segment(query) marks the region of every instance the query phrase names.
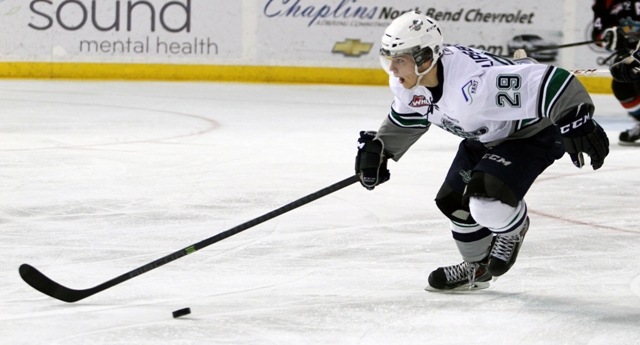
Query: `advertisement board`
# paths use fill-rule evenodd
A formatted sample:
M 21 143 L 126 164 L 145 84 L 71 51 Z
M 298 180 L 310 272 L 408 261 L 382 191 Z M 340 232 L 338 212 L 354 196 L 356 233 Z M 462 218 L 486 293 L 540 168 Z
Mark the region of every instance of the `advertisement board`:
M 67 64 L 93 64 L 80 73 L 91 73 L 95 65 L 120 64 L 148 65 L 163 64 L 165 69 L 174 66 L 205 66 L 208 70 L 189 72 L 193 76 L 209 74 L 215 79 L 228 71 L 221 67 L 235 68 L 232 74 L 251 78 L 268 73 L 271 81 L 280 79 L 270 70 L 260 69 L 251 74 L 251 67 L 277 67 L 359 69 L 379 69 L 378 55 L 380 36 L 392 20 L 408 10 L 419 10 L 439 21 L 446 43 L 476 47 L 497 55 L 511 56 L 516 48 L 572 43 L 589 39 L 591 12 L 591 0 L 535 1 L 516 0 L 505 2 L 482 0 L 471 1 L 359 0 L 51 0 L 0 0 L 0 71 L 13 76 L 21 74 L 20 68 L 30 71 L 30 75 L 37 75 L 44 64 L 56 64 L 55 69 L 72 70 Z M 599 68 L 596 62 L 606 54 L 593 44 L 573 48 L 549 50 L 530 54 L 542 62 L 568 68 Z M 144 72 L 147 78 L 157 70 Z M 320 72 L 311 77 L 327 77 Z
M 0 44 L 0 54 L 2 60 L 21 61 L 90 62 L 106 62 L 221 63 L 237 60 L 242 57 L 242 2 L 231 0 L 204 1 L 200 0 L 158 0 L 146 1 L 100 0 L 5 0 L 0 3 L 3 38 Z
M 456 0 L 446 1 L 417 1 L 413 0 L 381 1 L 345 0 L 299 0 L 295 1 L 277 0 L 266 0 L 261 2 L 257 33 L 258 51 L 257 60 L 280 65 L 284 61 L 293 64 L 310 64 L 324 66 L 358 66 L 377 67 L 377 54 L 380 38 L 386 27 L 401 14 L 410 10 L 420 10 L 438 21 L 443 31 L 445 43 L 465 45 L 478 48 L 500 56 L 512 56 L 515 49 L 523 47 L 539 47 L 590 40 L 588 29 L 592 16 L 590 1 L 545 1 L 534 2 L 522 0 L 499 2 L 488 0 L 466 1 Z M 542 62 L 561 65 L 571 68 L 592 67 L 603 50 L 593 45 L 582 47 L 583 53 L 577 55 L 569 50 L 556 49 L 531 54 Z

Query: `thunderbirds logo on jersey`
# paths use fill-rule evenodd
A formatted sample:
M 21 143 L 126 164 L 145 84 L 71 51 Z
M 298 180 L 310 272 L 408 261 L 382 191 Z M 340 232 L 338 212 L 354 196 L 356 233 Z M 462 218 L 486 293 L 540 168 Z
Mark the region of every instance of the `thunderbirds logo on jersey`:
M 477 140 L 480 136 L 488 133 L 488 128 L 484 126 L 472 131 L 466 131 L 461 127 L 455 124 L 454 120 L 449 118 L 445 116 L 442 120 L 440 127 L 449 132 L 457 136 L 464 138 Z
M 479 82 L 475 80 L 471 80 L 465 84 L 462 88 L 462 93 L 466 103 L 468 104 L 472 104 L 473 103 L 473 99 L 472 94 L 476 94 L 478 83 Z

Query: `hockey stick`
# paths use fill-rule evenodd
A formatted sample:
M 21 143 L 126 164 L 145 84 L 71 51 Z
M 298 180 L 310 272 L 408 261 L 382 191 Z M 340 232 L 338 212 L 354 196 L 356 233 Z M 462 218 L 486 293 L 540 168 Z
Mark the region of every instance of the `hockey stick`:
M 218 234 L 179 250 L 91 288 L 85 289 L 73 289 L 65 287 L 49 278 L 32 266 L 27 264 L 22 264 L 19 268 L 20 275 L 25 282 L 42 293 L 62 301 L 72 303 L 93 295 L 147 272 L 195 252 L 217 242 L 232 236 L 252 227 L 271 219 L 353 184 L 360 180 L 356 174 L 348 178 L 292 202 L 279 208 Z
M 536 49 L 529 50 L 525 49 L 526 53 L 531 53 L 549 50 L 572 47 L 577 46 L 603 42 L 602 40 L 591 40 L 589 41 L 584 41 L 565 44 L 559 45 L 553 45 Z
M 569 72 L 577 76 L 611 76 L 610 70 L 608 69 L 576 69 L 574 70 L 569 70 Z

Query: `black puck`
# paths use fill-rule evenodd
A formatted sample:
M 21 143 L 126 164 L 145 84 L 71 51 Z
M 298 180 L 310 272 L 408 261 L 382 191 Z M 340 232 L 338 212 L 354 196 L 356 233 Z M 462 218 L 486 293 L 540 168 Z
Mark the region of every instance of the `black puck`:
M 190 314 L 191 312 L 190 308 L 187 307 L 187 308 L 180 309 L 175 311 L 173 311 L 172 316 L 173 314 L 173 318 L 177 318 L 182 316 Z

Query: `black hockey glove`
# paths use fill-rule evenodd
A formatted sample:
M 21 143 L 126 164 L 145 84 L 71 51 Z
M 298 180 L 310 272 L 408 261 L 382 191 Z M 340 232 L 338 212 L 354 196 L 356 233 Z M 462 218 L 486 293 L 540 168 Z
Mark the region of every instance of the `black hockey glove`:
M 625 59 L 610 66 L 610 71 L 613 78 L 617 81 L 625 83 L 631 83 L 640 80 L 640 64 L 635 60 L 629 63 L 625 62 Z
M 591 158 L 591 165 L 594 170 L 598 169 L 603 165 L 605 157 L 609 154 L 609 141 L 607 135 L 600 125 L 591 118 L 594 109 L 593 105 L 580 104 L 576 109 L 575 113 L 566 116 L 556 123 L 560 130 L 563 140 L 565 150 L 569 155 L 573 163 L 576 167 L 581 168 L 584 164 L 584 159 L 582 154 L 585 153 Z
M 625 49 L 625 33 L 622 27 L 615 27 L 608 28 L 602 33 L 603 47 L 608 51 L 613 52 L 617 52 Z
M 618 81 L 627 83 L 634 82 L 640 80 L 640 52 L 637 47 L 630 56 L 610 66 L 610 71 L 614 79 Z
M 627 54 L 633 50 L 637 45 L 639 40 L 639 36 L 637 32 L 625 32 L 624 28 L 620 27 L 612 27 L 606 29 L 602 34 L 603 46 L 607 51 L 614 52 L 621 54 Z
M 390 176 L 390 172 L 387 168 L 387 158 L 384 154 L 384 145 L 382 141 L 376 138 L 376 132 L 372 131 L 361 131 L 358 141 L 358 151 L 355 162 L 355 172 L 360 178 L 360 183 L 369 190 L 373 190 L 376 186 L 389 180 Z

